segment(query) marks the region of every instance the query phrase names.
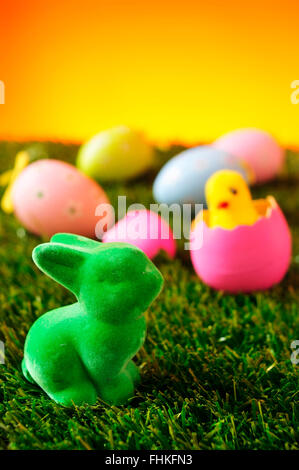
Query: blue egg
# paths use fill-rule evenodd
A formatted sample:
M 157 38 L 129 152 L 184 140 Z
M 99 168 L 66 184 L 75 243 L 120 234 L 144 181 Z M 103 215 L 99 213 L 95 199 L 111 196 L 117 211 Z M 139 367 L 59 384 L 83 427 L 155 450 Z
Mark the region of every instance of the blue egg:
M 250 181 L 250 174 L 244 163 L 235 157 L 229 154 L 210 146 L 199 146 L 184 151 L 174 157 L 165 164 L 160 171 L 155 179 L 153 187 L 153 194 L 156 201 L 160 203 L 173 204 L 173 203 L 184 204 L 189 203 L 193 204 L 197 203 L 206 205 L 204 190 L 206 182 L 211 175 L 219 170 L 228 169 L 238 171 L 245 179 L 248 184 Z

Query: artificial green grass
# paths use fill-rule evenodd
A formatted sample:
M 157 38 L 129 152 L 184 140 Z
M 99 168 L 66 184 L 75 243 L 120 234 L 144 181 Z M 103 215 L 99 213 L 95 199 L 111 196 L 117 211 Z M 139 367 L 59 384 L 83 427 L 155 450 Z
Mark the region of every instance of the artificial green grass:
M 42 240 L 28 234 L 13 217 L 0 213 L 0 340 L 5 341 L 5 364 L 0 367 L 0 449 L 7 449 L 293 449 L 298 449 L 298 366 L 291 363 L 291 342 L 299 338 L 298 318 L 299 300 L 299 157 L 289 152 L 287 169 L 278 181 L 253 189 L 254 198 L 274 194 L 291 226 L 293 238 L 293 256 L 291 268 L 281 284 L 266 292 L 249 295 L 230 296 L 212 290 L 199 281 L 192 268 L 188 253 L 180 242 L 178 255 L 173 262 L 161 253 L 155 261 L 165 278 L 165 288 L 148 312 L 148 334 L 145 344 L 137 358 L 142 374 L 142 383 L 136 391 L 136 396 L 124 407 L 110 407 L 100 401 L 93 407 L 64 408 L 55 404 L 39 389 L 29 383 L 23 378 L 20 368 L 24 341 L 29 328 L 37 317 L 49 310 L 72 302 L 73 298 L 65 289 L 38 271 L 31 260 L 32 249 Z M 151 185 L 154 177 L 153 173 L 129 185 L 110 185 L 105 188 L 114 204 L 118 194 L 127 195 L 129 203 L 141 202 L 148 206 L 152 202 Z M 46 154 L 74 163 L 77 147 L 50 143 L 42 145 Z M 14 157 L 21 144 L 2 142 L 0 146 L 0 172 L 12 166 Z M 168 152 L 160 152 L 158 166 L 178 150 L 173 148 Z

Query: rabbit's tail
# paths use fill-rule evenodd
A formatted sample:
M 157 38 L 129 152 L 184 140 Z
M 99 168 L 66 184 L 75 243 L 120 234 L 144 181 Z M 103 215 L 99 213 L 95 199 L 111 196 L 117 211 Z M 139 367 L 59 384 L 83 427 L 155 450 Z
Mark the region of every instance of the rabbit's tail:
M 36 383 L 32 377 L 31 376 L 27 368 L 25 361 L 25 359 L 23 359 L 22 362 L 22 370 L 23 374 L 27 380 L 28 381 L 33 384 L 37 384 Z

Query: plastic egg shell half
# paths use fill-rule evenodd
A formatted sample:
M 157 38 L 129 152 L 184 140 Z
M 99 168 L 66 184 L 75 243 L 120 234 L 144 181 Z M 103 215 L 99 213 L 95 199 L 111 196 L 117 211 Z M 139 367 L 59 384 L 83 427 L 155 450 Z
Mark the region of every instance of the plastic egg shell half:
M 116 242 L 123 242 L 132 244 L 140 249 L 151 259 L 155 257 L 161 249 L 165 251 L 172 259 L 175 255 L 176 251 L 176 245 L 172 231 L 166 221 L 154 212 L 147 210 L 134 210 L 136 211 L 131 211 L 113 227 L 105 233 L 102 239 L 103 243 Z
M 27 230 L 37 235 L 43 235 L 49 237 L 58 232 L 68 232 L 92 238 L 95 238 L 95 229 L 98 219 L 95 215 L 96 208 L 101 204 L 108 204 L 105 208 L 108 212 L 106 220 L 110 226 L 114 216 L 108 198 L 103 190 L 97 183 L 80 172 L 72 165 L 58 160 L 44 159 L 35 162 L 26 167 L 16 180 L 13 186 L 13 191 L 12 195 L 15 214 Z
M 256 182 L 264 182 L 272 179 L 281 171 L 284 162 L 285 152 L 278 144 L 271 135 L 263 131 L 256 129 L 240 129 L 228 133 L 219 138 L 214 142 L 213 146 L 218 149 L 229 153 L 247 163 L 251 168 L 255 176 Z
M 209 228 L 206 221 L 202 220 L 195 225 L 190 238 L 191 258 L 195 271 L 204 282 L 213 288 L 233 293 L 242 292 L 246 293 L 258 290 L 264 290 L 280 282 L 288 270 L 291 257 L 291 237 L 289 228 L 285 218 L 274 198 L 270 196 L 264 200 L 254 201 L 257 209 L 262 216 L 256 223 L 250 226 L 241 225 L 231 230 L 223 229 L 219 227 Z
M 154 182 L 153 189 L 154 198 L 161 203 L 171 204 L 176 203 L 181 205 L 186 203 L 195 204 L 193 203 L 205 204 L 205 185 L 210 176 L 218 170 L 227 169 L 238 171 L 245 179 L 249 184 L 251 180 L 250 172 L 246 166 L 242 164 L 239 160 L 227 153 L 209 146 L 199 146 L 182 152 L 171 159 L 164 165 L 158 174 Z

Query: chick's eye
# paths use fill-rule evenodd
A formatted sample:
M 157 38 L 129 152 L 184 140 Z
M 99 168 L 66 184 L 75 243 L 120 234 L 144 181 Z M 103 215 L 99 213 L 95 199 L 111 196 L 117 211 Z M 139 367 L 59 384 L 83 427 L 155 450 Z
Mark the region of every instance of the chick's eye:
M 234 195 L 235 195 L 239 192 L 234 188 L 229 188 L 230 192 Z

